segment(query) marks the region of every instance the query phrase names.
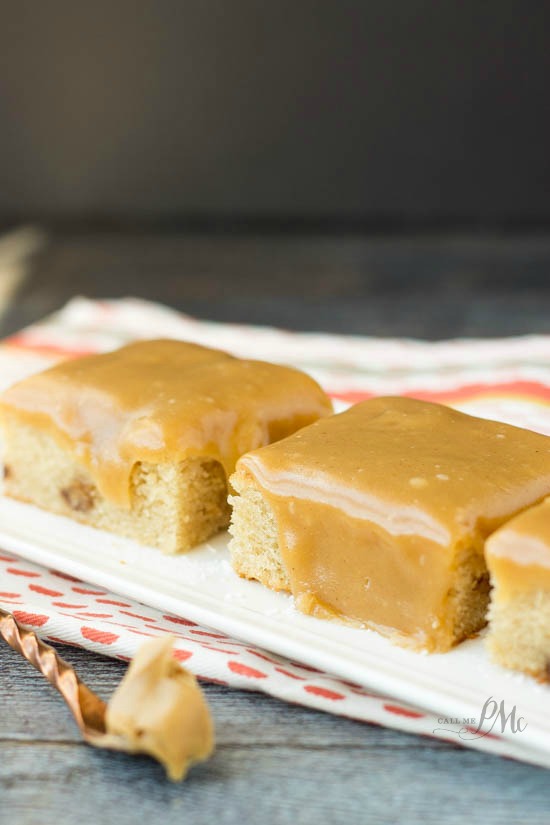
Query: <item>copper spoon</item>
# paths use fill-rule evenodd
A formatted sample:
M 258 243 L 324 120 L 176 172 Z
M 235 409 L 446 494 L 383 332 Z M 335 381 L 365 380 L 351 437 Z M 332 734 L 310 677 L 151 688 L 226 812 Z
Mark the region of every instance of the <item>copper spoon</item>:
M 40 640 L 33 631 L 24 629 L 18 623 L 12 614 L 0 608 L 0 634 L 9 645 L 31 663 L 58 691 L 62 695 L 74 718 L 85 740 L 94 746 L 103 747 L 113 747 L 111 735 L 106 733 L 105 716 L 107 705 L 80 680 L 75 671 L 51 646 Z M 116 748 L 120 750 L 120 742 Z
M 75 671 L 51 646 L 40 640 L 34 632 L 22 628 L 11 613 L 0 609 L 0 634 L 10 646 L 30 662 L 61 694 L 75 719 L 85 741 L 93 746 L 131 753 L 146 753 L 163 764 L 170 779 L 177 781 L 183 780 L 191 764 L 208 759 L 214 748 L 214 730 L 209 708 L 194 676 L 172 659 L 173 638 L 168 636 L 146 642 L 139 650 L 108 706 L 80 680 Z M 156 706 L 157 712 L 151 714 L 146 698 Z

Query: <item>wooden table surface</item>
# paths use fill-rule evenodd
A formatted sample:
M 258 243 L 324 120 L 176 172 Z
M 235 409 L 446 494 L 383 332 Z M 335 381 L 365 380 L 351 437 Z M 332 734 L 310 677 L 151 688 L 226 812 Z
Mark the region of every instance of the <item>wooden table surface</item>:
M 243 823 L 461 823 L 548 823 L 550 819 L 550 774 L 543 769 L 289 705 L 267 697 L 206 684 L 217 728 L 218 748 L 212 762 L 194 769 L 184 785 L 170 785 L 159 767 L 146 759 L 96 751 L 81 744 L 65 705 L 34 670 L 8 648 L 0 646 L 0 745 L 0 825 L 87 823 Z M 5 334 L 50 312 L 74 294 L 107 297 L 131 294 L 159 300 L 197 315 L 216 319 L 378 335 L 411 335 L 433 339 L 461 335 L 499 335 L 550 332 L 550 235 L 506 236 L 388 237 L 276 235 L 193 235 L 128 231 L 59 231 L 48 234 L 27 261 L 10 264 L 15 273 L 11 281 L 0 264 L 0 290 L 5 279 L 0 332 Z M 123 664 L 72 648 L 61 650 L 91 687 L 107 699 L 124 672 Z

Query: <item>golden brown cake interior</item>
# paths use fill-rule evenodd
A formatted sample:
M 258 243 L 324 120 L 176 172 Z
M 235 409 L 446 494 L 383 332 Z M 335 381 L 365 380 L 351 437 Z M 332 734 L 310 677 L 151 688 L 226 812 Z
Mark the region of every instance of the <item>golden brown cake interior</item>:
M 11 497 L 34 504 L 46 510 L 72 518 L 77 521 L 133 539 L 143 544 L 159 548 L 168 553 L 182 552 L 191 548 L 227 526 L 229 519 L 225 473 L 220 463 L 210 459 L 188 459 L 174 464 L 138 462 L 134 465 L 130 478 L 130 507 L 123 506 L 104 498 L 86 466 L 76 463 L 70 452 L 66 450 L 49 434 L 6 416 L 4 420 L 5 443 L 4 490 Z
M 550 499 L 521 514 L 497 531 L 487 542 L 486 555 L 493 586 L 489 616 L 490 620 L 487 645 L 493 659 L 506 667 L 525 672 L 545 681 L 550 680 Z

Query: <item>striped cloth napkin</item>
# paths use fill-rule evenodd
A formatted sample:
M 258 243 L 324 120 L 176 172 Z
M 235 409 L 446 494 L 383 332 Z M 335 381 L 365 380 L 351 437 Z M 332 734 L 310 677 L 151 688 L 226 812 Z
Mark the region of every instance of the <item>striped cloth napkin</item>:
M 473 414 L 494 418 L 550 434 L 550 337 L 532 336 L 499 340 L 458 340 L 434 343 L 398 339 L 381 339 L 289 332 L 280 330 L 199 321 L 162 306 L 135 299 L 100 301 L 75 298 L 56 314 L 6 340 L 0 348 L 0 389 L 60 359 L 110 350 L 132 340 L 159 337 L 175 337 L 225 349 L 238 356 L 258 358 L 293 365 L 312 374 L 334 399 L 336 408 L 379 394 L 399 394 L 446 403 Z M 364 688 L 248 645 L 186 619 L 163 613 L 63 573 L 37 566 L 0 548 L 0 604 L 21 622 L 51 641 L 68 643 L 122 659 L 130 659 L 144 638 L 168 632 L 176 636 L 175 656 L 201 678 L 243 689 L 260 690 L 286 701 L 422 735 L 437 736 L 438 717 Z M 502 755 L 516 756 L 509 743 L 492 734 L 462 744 Z

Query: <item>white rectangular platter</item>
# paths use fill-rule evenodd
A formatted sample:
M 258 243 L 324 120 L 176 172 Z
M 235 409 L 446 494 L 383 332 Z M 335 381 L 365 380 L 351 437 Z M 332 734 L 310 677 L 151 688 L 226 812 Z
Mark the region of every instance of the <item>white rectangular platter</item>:
M 0 496 L 0 546 L 34 562 L 60 570 L 156 608 L 204 624 L 249 643 L 309 665 L 445 717 L 478 719 L 483 705 L 490 695 L 510 709 L 514 706 L 528 724 L 520 736 L 506 729 L 503 734 L 519 758 L 550 766 L 550 688 L 521 675 L 508 672 L 488 661 L 482 638 L 468 641 L 447 654 L 424 655 L 396 647 L 373 631 L 352 628 L 300 614 L 294 608 L 291 596 L 268 590 L 257 583 L 241 580 L 233 571 L 229 562 L 226 533 L 180 557 L 164 557 L 159 551 L 89 528 Z

